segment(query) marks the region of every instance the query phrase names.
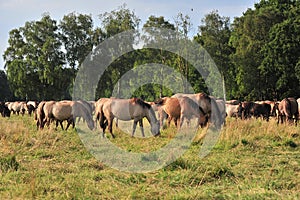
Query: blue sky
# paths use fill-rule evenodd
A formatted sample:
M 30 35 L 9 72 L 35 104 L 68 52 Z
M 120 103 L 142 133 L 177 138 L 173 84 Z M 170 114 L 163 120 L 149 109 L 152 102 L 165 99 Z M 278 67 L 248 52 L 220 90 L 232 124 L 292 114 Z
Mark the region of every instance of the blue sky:
M 258 0 L 190 0 L 183 1 L 175 0 L 149 0 L 145 1 L 139 0 L 130 0 L 124 1 L 110 0 L 0 0 L 0 51 L 1 55 L 0 60 L 0 69 L 3 70 L 4 62 L 2 56 L 8 44 L 9 31 L 24 25 L 26 21 L 40 20 L 43 13 L 49 13 L 52 18 L 58 21 L 65 15 L 74 12 L 85 14 L 91 14 L 96 27 L 100 22 L 97 16 L 102 13 L 111 11 L 126 3 L 128 8 L 134 11 L 137 16 L 142 20 L 142 25 L 150 15 L 163 16 L 172 23 L 176 15 L 180 12 L 184 14 L 188 14 L 191 18 L 193 26 L 191 33 L 193 35 L 197 33 L 197 30 L 201 20 L 205 15 L 213 10 L 217 10 L 221 16 L 229 16 L 232 22 L 235 17 L 239 17 L 249 8 L 253 8 L 254 4 L 258 2 Z

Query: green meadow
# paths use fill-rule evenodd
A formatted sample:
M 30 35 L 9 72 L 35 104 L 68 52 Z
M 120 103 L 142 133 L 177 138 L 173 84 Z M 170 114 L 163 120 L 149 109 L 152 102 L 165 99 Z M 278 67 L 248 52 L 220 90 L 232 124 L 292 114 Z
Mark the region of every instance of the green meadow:
M 274 118 L 269 122 L 253 119 L 244 121 L 233 119 L 227 119 L 216 144 L 208 155 L 204 158 L 198 157 L 206 134 L 207 129 L 199 129 L 193 141 L 185 153 L 172 163 L 158 170 L 146 173 L 132 173 L 120 171 L 102 163 L 93 157 L 83 144 L 77 131 L 73 129 L 64 132 L 60 127 L 55 131 L 53 123 L 50 128 L 37 131 L 33 117 L 14 115 L 10 118 L 0 118 L 0 199 L 7 199 L 300 199 L 300 127 L 277 124 Z M 176 136 L 177 129 L 173 126 L 162 131 L 158 138 L 150 137 L 144 139 L 139 137 L 133 138 L 129 135 L 114 127 L 116 138 L 112 139 L 109 133 L 106 134 L 107 138 L 118 147 L 129 152 L 149 152 L 154 151 L 166 145 L 170 140 Z M 139 136 L 138 126 L 136 136 Z

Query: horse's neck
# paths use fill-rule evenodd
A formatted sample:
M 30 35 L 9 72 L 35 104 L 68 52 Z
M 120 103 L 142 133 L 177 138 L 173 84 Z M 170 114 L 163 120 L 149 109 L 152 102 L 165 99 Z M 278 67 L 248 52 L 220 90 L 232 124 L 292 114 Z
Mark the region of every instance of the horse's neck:
M 155 116 L 155 114 L 153 110 L 150 109 L 152 108 L 148 109 L 147 113 L 148 111 L 148 113 L 146 117 L 149 123 L 152 124 L 156 122 L 157 120 Z
M 74 114 L 76 117 L 80 117 L 79 116 L 84 118 L 86 121 L 90 120 L 89 116 L 87 112 L 88 112 L 87 109 L 86 109 L 82 106 L 78 105 L 76 106 L 74 112 L 75 110 Z

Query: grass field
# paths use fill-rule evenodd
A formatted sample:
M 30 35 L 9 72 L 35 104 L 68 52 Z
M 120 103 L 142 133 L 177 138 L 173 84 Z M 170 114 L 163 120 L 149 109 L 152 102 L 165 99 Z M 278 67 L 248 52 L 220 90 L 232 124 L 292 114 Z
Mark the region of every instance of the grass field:
M 199 154 L 205 130 L 200 130 L 189 148 L 184 155 L 171 164 L 159 170 L 148 173 L 129 173 L 116 170 L 96 160 L 86 149 L 82 143 L 76 131 L 71 129 L 67 131 L 55 130 L 53 128 L 37 131 L 32 117 L 26 116 L 12 116 L 10 119 L 0 117 L 0 199 L 137 199 L 254 199 L 300 199 L 300 127 L 277 125 L 274 119 L 269 122 L 254 120 L 243 121 L 232 119 L 227 120 L 227 125 L 223 129 L 217 143 L 208 156 L 200 159 Z M 127 134 L 116 130 L 116 139 L 112 139 L 108 133 L 107 136 L 111 141 L 126 151 L 139 152 L 148 152 L 156 150 L 165 145 L 174 137 L 176 130 L 172 127 L 163 131 L 161 136 L 157 138 L 132 138 Z

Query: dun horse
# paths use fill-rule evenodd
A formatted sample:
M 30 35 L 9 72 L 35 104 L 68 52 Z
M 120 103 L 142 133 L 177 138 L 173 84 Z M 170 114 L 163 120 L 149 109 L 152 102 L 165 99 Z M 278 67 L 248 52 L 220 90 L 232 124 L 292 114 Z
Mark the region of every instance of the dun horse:
M 90 112 L 86 107 L 82 101 L 58 101 L 60 102 L 52 101 L 49 101 L 45 102 L 41 102 L 38 107 L 36 113 L 37 127 L 39 128 L 43 128 L 45 124 L 49 127 L 51 121 L 57 120 L 56 121 L 56 126 L 57 128 L 59 122 L 60 124 L 62 129 L 64 129 L 62 123 L 65 119 L 68 123 L 66 129 L 66 131 L 71 124 L 72 124 L 74 129 L 75 123 L 76 116 L 77 117 L 83 117 L 87 123 L 88 127 L 92 130 L 94 127 L 94 123 L 92 118 L 92 114 Z
M 59 101 L 61 102 L 56 102 L 53 106 L 52 113 L 53 117 L 57 120 L 56 124 L 56 128 L 58 126 L 58 122 L 60 123 L 62 130 L 63 128 L 62 122 L 66 119 L 68 123 L 66 129 L 67 130 L 71 123 L 74 129 L 75 125 L 75 120 L 77 117 L 81 117 L 86 121 L 87 125 L 90 130 L 94 129 L 94 122 L 93 122 L 91 110 L 85 105 L 88 104 L 84 101 Z
M 216 127 L 220 128 L 223 123 L 224 123 L 225 119 L 226 118 L 223 118 L 220 111 L 215 99 L 208 96 L 208 95 L 204 93 L 188 94 L 178 93 L 172 96 L 173 97 L 177 97 L 175 98 L 182 97 L 188 97 L 198 104 L 203 110 L 206 116 L 206 114 L 208 114 L 207 121 L 210 120 L 214 125 Z
M 151 106 L 138 98 L 126 99 L 118 99 L 113 98 L 109 99 L 106 99 L 102 106 L 102 109 L 99 116 L 100 122 L 100 126 L 103 130 L 103 137 L 107 124 L 110 134 L 111 132 L 112 137 L 115 137 L 112 131 L 113 119 L 116 118 L 125 121 L 134 120 L 133 128 L 132 132 L 132 136 L 134 136 L 135 130 L 138 122 L 141 129 L 142 135 L 144 138 L 143 120 L 144 116 L 148 120 L 151 126 L 151 131 L 154 136 L 156 136 L 160 134 L 159 128 L 159 124 L 156 118 L 155 113 Z
M 165 97 L 156 101 L 156 103 L 160 108 L 159 107 L 160 113 L 160 122 L 162 126 L 162 121 L 164 116 L 162 112 L 165 112 L 168 116 L 168 126 L 170 126 L 170 122 L 174 119 L 175 125 L 178 128 L 182 127 L 184 121 L 186 118 L 189 127 L 190 121 L 194 116 L 198 119 L 198 123 L 197 126 L 201 124 L 201 127 L 205 124 L 207 115 L 206 115 L 201 107 L 191 99 L 187 97 L 174 98 L 170 97 Z
M 293 117 L 294 115 L 295 125 L 297 125 L 297 123 L 299 115 L 298 109 L 298 105 L 297 101 L 293 98 L 284 98 L 280 103 L 275 105 L 274 108 L 278 110 L 278 119 L 277 124 L 278 124 L 280 120 L 282 124 L 283 123 L 283 119 L 286 118 L 286 122 L 293 122 Z

